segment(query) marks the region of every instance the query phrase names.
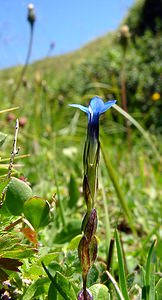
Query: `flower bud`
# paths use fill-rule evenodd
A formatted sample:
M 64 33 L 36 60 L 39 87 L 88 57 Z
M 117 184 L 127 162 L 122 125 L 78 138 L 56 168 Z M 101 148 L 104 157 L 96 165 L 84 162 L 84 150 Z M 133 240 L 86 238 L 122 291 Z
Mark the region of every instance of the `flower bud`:
M 123 25 L 120 29 L 120 42 L 122 46 L 124 51 L 125 51 L 128 45 L 128 42 L 131 35 L 129 29 L 128 25 Z
M 89 241 L 91 240 L 92 236 L 94 236 L 96 232 L 97 226 L 97 213 L 95 207 L 91 212 L 86 225 L 85 228 L 84 233 L 88 240 Z
M 89 244 L 89 251 L 90 263 L 91 267 L 92 265 L 95 261 L 96 260 L 98 247 L 97 246 L 97 240 L 95 236 L 93 236 L 91 242 Z
M 125 38 L 129 38 L 130 37 L 130 33 L 128 25 L 124 24 L 126 25 L 123 25 L 120 29 L 120 33 L 121 37 Z
M 87 275 L 89 270 L 91 266 L 89 252 L 89 243 L 86 237 L 87 236 L 83 236 L 81 240 L 80 241 L 78 248 L 78 254 L 82 269 L 82 271 L 85 277 L 86 274 Z
M 94 262 L 95 262 L 97 255 L 97 240 L 95 236 L 94 235 L 90 241 L 89 242 L 86 236 L 84 235 L 80 241 L 78 248 L 78 254 L 82 269 L 82 270 L 84 277 L 88 274 L 89 270 Z
M 27 18 L 28 20 L 31 25 L 32 27 L 36 19 L 35 15 L 34 6 L 31 2 L 29 5 L 28 3 L 28 14 Z

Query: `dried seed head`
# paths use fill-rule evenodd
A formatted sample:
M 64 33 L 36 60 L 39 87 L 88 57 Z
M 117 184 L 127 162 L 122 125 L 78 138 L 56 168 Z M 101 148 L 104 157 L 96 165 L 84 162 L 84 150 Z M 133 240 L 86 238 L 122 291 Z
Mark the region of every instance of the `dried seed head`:
M 129 38 L 130 37 L 130 33 L 128 25 L 124 24 L 126 25 L 123 25 L 120 29 L 120 31 L 121 37 L 125 38 Z
M 33 10 L 34 9 L 34 5 L 31 3 L 29 3 L 28 6 L 28 10 Z
M 27 18 L 29 22 L 31 25 L 32 27 L 36 19 L 34 8 L 34 6 L 31 2 L 29 5 L 28 3 L 28 17 Z
M 126 51 L 130 37 L 131 36 L 128 25 L 123 25 L 120 29 L 120 35 L 119 33 L 120 38 L 120 42 L 122 47 L 123 47 L 124 52 Z

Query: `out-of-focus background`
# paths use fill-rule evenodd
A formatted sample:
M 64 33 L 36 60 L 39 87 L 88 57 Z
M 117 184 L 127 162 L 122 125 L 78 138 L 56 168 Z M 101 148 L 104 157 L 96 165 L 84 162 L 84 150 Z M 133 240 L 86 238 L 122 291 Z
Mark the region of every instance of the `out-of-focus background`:
M 49 55 L 58 55 L 79 49 L 81 46 L 97 37 L 117 28 L 133 2 L 133 0 L 120 0 L 110 1 L 102 0 L 102 2 L 95 0 L 63 1 L 47 1 L 39 0 L 32 3 L 35 5 L 37 24 L 35 30 L 35 37 L 32 52 L 31 61 L 42 58 Z M 0 17 L 0 49 L 1 53 L 0 60 L 0 68 L 9 67 L 18 64 L 23 64 L 26 53 L 26 49 L 28 45 L 28 36 L 29 34 L 28 25 L 26 21 L 27 13 L 27 6 L 30 2 L 26 0 L 21 0 L 11 1 L 7 0 L 1 4 Z

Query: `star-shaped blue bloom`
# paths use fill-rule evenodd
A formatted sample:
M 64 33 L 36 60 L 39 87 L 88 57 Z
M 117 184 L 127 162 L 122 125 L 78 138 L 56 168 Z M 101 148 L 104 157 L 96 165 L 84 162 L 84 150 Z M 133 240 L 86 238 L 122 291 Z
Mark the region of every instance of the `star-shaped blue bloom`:
M 98 123 L 99 119 L 99 116 L 105 112 L 112 106 L 116 103 L 116 100 L 112 100 L 104 103 L 104 101 L 100 98 L 96 96 L 90 102 L 90 103 L 88 107 L 83 106 L 79 104 L 70 104 L 68 105 L 74 107 L 78 108 L 84 112 L 87 113 L 89 122 L 94 123 Z

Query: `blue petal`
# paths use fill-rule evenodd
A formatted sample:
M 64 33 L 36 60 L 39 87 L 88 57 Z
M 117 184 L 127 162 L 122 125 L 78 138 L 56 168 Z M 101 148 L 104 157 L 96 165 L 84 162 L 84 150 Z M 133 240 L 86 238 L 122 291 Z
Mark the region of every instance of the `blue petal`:
M 112 100 L 104 103 L 104 107 L 100 110 L 100 114 L 104 113 L 106 111 L 113 105 L 116 103 L 116 100 Z
M 69 104 L 69 106 L 73 107 L 78 108 L 82 111 L 83 111 L 89 115 L 89 111 L 88 107 L 83 106 L 79 104 Z
M 104 108 L 104 103 L 102 99 L 98 97 L 94 97 L 90 102 L 90 106 L 89 104 L 90 109 L 88 110 L 92 111 L 93 114 L 100 114 L 101 112 Z

